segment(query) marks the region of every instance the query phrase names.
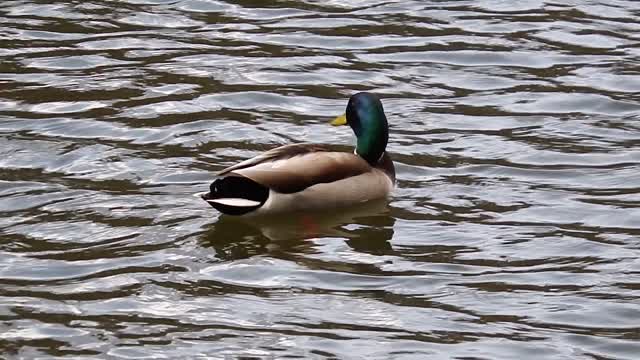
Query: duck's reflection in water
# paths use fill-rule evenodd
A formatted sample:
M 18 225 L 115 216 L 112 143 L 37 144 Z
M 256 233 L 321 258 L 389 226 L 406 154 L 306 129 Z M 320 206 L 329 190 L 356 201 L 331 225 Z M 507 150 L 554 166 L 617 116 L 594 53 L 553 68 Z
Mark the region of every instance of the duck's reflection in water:
M 242 218 L 223 216 L 205 232 L 201 238 L 202 245 L 215 248 L 217 258 L 228 260 L 243 258 L 262 254 L 285 251 L 310 252 L 312 244 L 304 240 L 323 238 L 332 238 L 343 239 L 354 250 L 374 254 L 385 254 L 391 251 L 390 241 L 393 236 L 394 218 L 390 216 L 386 200 L 363 203 L 355 207 L 337 209 L 330 212 L 302 212 L 283 214 L 276 216 L 253 218 Z

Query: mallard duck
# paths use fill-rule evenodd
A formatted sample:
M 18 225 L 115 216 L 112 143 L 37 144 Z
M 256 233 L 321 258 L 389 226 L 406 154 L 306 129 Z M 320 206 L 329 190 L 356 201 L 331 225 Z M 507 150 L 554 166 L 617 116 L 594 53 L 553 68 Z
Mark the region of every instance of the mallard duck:
M 218 177 L 210 186 L 210 191 L 200 196 L 214 208 L 225 214 L 231 215 L 268 214 L 288 211 L 333 209 L 362 203 L 367 201 L 386 197 L 393 189 L 395 182 L 395 169 L 392 161 L 385 151 L 388 140 L 388 125 L 381 101 L 375 94 L 360 92 L 350 97 L 345 114 L 333 119 L 331 125 L 350 125 L 357 138 L 356 148 L 353 153 L 333 151 L 323 145 L 304 143 L 281 146 L 227 168 L 217 173 Z

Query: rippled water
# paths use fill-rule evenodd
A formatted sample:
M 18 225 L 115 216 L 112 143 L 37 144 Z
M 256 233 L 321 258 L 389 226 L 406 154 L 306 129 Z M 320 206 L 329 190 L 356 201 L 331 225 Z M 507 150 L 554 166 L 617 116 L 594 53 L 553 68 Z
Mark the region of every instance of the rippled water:
M 640 340 L 640 2 L 631 0 L 319 1 L 94 0 L 88 1 L 5 0 L 0 3 L 0 351 L 6 358 L 73 358 L 356 359 L 639 359 Z M 328 216 L 298 215 L 248 224 L 221 217 L 192 194 L 205 190 L 215 171 L 277 145 L 307 141 L 331 144 L 349 152 L 350 132 L 325 123 L 343 110 L 349 94 L 364 90 L 380 93 L 391 123 L 390 149 L 400 180 L 391 201 Z

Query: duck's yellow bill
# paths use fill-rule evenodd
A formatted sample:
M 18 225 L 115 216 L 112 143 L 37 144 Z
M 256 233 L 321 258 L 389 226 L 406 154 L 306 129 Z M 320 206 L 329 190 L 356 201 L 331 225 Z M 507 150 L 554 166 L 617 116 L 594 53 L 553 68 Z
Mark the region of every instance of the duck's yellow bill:
M 331 125 L 336 126 L 347 125 L 346 114 L 344 114 L 335 118 L 335 119 L 330 122 Z

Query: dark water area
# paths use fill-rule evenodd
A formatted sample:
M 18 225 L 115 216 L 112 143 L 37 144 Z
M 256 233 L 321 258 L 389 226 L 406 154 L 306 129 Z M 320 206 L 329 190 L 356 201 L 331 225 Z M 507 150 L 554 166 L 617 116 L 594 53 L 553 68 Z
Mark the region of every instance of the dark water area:
M 0 9 L 0 358 L 15 359 L 640 359 L 640 2 L 628 0 L 336 1 L 223 1 L 189 0 L 67 1 L 3 0 Z M 380 95 L 390 122 L 389 152 L 397 165 L 398 183 L 390 201 L 323 215 L 298 214 L 246 223 L 220 216 L 193 194 L 206 190 L 216 171 L 278 145 L 313 141 L 351 152 L 352 133 L 326 124 L 343 111 L 349 96 L 357 91 L 371 91 Z

